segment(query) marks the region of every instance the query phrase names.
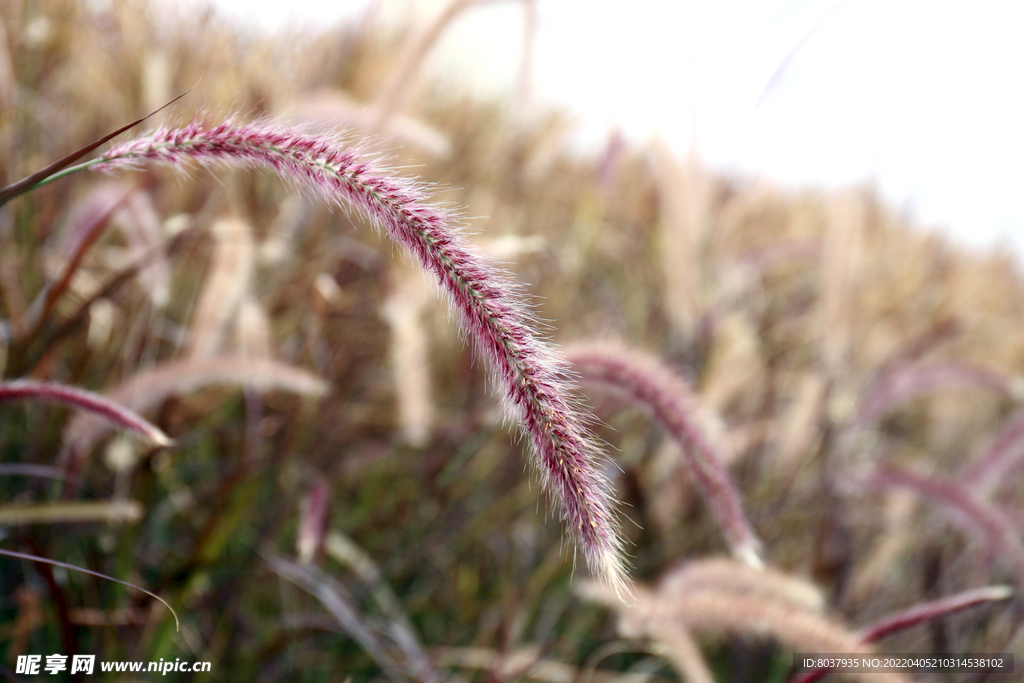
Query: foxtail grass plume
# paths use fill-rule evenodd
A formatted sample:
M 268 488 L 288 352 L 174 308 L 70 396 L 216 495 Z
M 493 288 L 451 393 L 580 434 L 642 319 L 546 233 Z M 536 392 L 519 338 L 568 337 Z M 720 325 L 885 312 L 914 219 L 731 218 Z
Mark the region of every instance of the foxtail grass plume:
M 981 498 L 968 486 L 958 481 L 951 481 L 927 474 L 891 466 L 878 466 L 867 474 L 856 477 L 846 484 L 851 490 L 862 489 L 872 490 L 898 488 L 908 489 L 936 504 L 948 515 L 951 521 L 965 528 L 967 532 L 981 536 L 991 556 L 1003 558 L 1010 567 L 1018 586 L 1024 586 L 1024 544 L 1021 540 L 1015 523 L 1001 508 Z
M 821 339 L 820 351 L 823 366 L 831 379 L 844 371 L 850 351 L 852 329 L 851 301 L 857 280 L 864 236 L 865 210 L 863 197 L 853 189 L 841 193 L 830 206 L 822 260 L 822 276 L 820 309 Z
M 665 575 L 661 581 L 660 593 L 678 595 L 705 589 L 723 590 L 742 595 L 751 594 L 812 611 L 821 611 L 825 605 L 825 598 L 819 589 L 807 580 L 767 567 L 757 569 L 728 558 L 706 558 L 688 562 Z
M 187 344 L 187 354 L 196 358 L 209 358 L 221 352 L 226 334 L 249 290 L 254 268 L 254 249 L 250 226 L 236 218 L 223 218 L 214 223 L 212 230 L 215 241 L 207 276 L 192 316 Z
M 978 493 L 989 494 L 1001 486 L 1016 481 L 1022 467 L 1024 456 L 1024 410 L 1018 410 L 1014 415 L 1007 419 L 995 436 L 977 448 L 965 464 L 958 479 L 965 482 Z
M 652 152 L 655 179 L 658 183 L 658 197 L 662 226 L 662 263 L 665 282 L 666 309 L 677 331 L 687 340 L 694 334 L 703 305 L 703 278 L 706 270 L 704 249 L 707 236 L 714 192 L 712 180 L 695 152 L 682 165 L 677 161 L 664 140 L 655 139 Z
M 399 422 L 402 440 L 413 447 L 423 447 L 429 439 L 433 421 L 433 408 L 429 356 L 429 338 L 423 319 L 423 311 L 426 301 L 422 293 L 424 284 L 422 272 L 401 268 L 394 273 L 392 289 L 382 307 L 382 316 L 390 327 L 390 361 L 395 388 Z
M 157 427 L 143 418 L 130 408 L 117 401 L 85 390 L 53 383 L 23 380 L 0 383 L 0 402 L 11 400 L 32 400 L 40 402 L 55 403 L 80 409 L 95 416 L 93 419 L 103 424 L 116 426 L 137 434 L 156 446 L 165 447 L 172 443 L 169 437 Z
M 940 388 L 958 388 L 986 390 L 1003 394 L 1010 394 L 1014 388 L 1010 377 L 1003 373 L 970 363 L 951 361 L 936 361 L 897 365 L 873 380 L 861 394 L 858 412 L 844 428 L 844 435 L 871 427 L 880 419 L 900 404 L 913 398 L 926 395 Z
M 566 347 L 565 354 L 586 382 L 595 382 L 612 387 L 648 409 L 680 446 L 692 474 L 736 557 L 753 567 L 761 567 L 760 544 L 744 514 L 741 496 L 721 463 L 718 448 L 713 437 L 714 420 L 698 403 L 696 397 L 684 380 L 654 357 L 634 351 L 607 345 L 578 345 Z
M 980 605 L 1009 599 L 1015 593 L 1011 587 L 1003 585 L 993 585 L 969 590 L 939 599 L 914 605 L 906 609 L 878 620 L 862 630 L 861 635 L 864 642 L 869 643 L 876 642 L 893 633 L 933 620 L 945 617 L 957 612 Z
M 771 637 L 797 652 L 825 652 L 869 655 L 874 652 L 872 646 L 843 624 L 820 613 L 757 594 L 737 593 L 727 589 L 706 587 L 680 593 L 638 585 L 634 587 L 635 607 L 623 607 L 607 590 L 588 582 L 579 589 L 583 597 L 606 605 L 616 610 L 620 619 L 619 630 L 625 637 L 645 637 L 658 639 L 667 624 L 680 625 L 692 631 L 721 631 Z M 878 673 L 866 680 L 889 683 L 906 683 L 909 679 L 898 673 Z
M 422 187 L 387 170 L 374 159 L 348 146 L 338 135 L 302 133 L 271 122 L 247 124 L 230 120 L 210 128 L 196 121 L 180 128 L 166 128 L 118 145 L 96 159 L 79 166 L 110 170 L 134 167 L 145 161 L 176 165 L 267 167 L 304 192 L 317 196 L 330 205 L 357 211 L 409 252 L 435 279 L 459 315 L 464 329 L 482 355 L 489 360 L 493 376 L 533 446 L 534 462 L 546 489 L 558 500 L 566 523 L 594 573 L 619 591 L 627 586 L 617 519 L 607 481 L 595 466 L 600 451 L 589 434 L 586 417 L 572 396 L 567 365 L 538 336 L 532 315 L 515 283 L 493 262 L 476 252 L 459 232 L 455 214 L 428 203 Z

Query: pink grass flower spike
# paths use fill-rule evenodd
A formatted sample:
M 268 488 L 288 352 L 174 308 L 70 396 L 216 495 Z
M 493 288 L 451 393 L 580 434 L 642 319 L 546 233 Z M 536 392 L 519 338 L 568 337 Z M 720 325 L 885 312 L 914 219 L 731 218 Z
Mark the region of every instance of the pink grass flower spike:
M 652 356 L 613 345 L 594 345 L 578 344 L 567 348 L 565 353 L 585 382 L 593 382 L 614 388 L 632 400 L 646 407 L 679 444 L 691 472 L 730 546 L 735 557 L 753 568 L 763 568 L 760 543 L 744 513 L 741 494 L 732 482 L 720 459 L 712 434 L 711 416 L 703 411 L 690 387 L 668 367 Z
M 166 128 L 117 146 L 87 165 L 106 170 L 134 166 L 146 160 L 174 165 L 185 164 L 268 167 L 302 191 L 318 196 L 330 205 L 356 210 L 403 247 L 434 277 L 460 318 L 464 330 L 486 358 L 507 405 L 516 416 L 532 444 L 533 460 L 546 488 L 560 503 L 563 517 L 592 571 L 618 591 L 627 587 L 618 523 L 607 482 L 595 466 L 600 453 L 587 429 L 587 419 L 572 396 L 568 366 L 538 336 L 531 313 L 518 288 L 498 266 L 475 251 L 459 231 L 455 214 L 428 203 L 423 186 L 395 175 L 362 152 L 348 148 L 339 135 L 302 133 L 271 122 L 245 124 L 230 120 L 209 128 L 195 121 L 182 128 Z
M 157 427 L 143 418 L 131 409 L 105 397 L 89 391 L 54 383 L 24 380 L 0 382 L 0 402 L 12 400 L 31 400 L 39 402 L 59 404 L 83 410 L 94 415 L 108 423 L 134 433 L 156 446 L 165 447 L 172 444 L 171 439 Z

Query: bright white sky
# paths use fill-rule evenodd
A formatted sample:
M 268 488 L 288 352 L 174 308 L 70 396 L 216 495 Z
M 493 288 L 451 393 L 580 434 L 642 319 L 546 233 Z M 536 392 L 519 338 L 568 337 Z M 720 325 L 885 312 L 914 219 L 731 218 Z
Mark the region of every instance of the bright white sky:
M 685 155 L 695 134 L 699 153 L 714 169 L 768 177 L 789 185 L 833 186 L 873 181 L 893 206 L 908 210 L 922 225 L 947 228 L 967 243 L 987 248 L 1002 239 L 1024 253 L 1024 3 L 979 0 L 969 3 L 917 0 L 630 0 L 539 0 L 533 81 L 535 98 L 569 109 L 579 117 L 581 139 L 603 141 L 615 126 L 637 143 L 657 133 Z M 484 90 L 510 89 L 518 75 L 524 28 L 523 0 L 495 0 L 465 13 L 444 37 L 429 69 Z M 237 16 L 272 27 L 290 21 L 316 26 L 364 13 L 374 0 L 213 0 Z M 390 16 L 432 16 L 449 0 L 377 0 Z M 766 96 L 765 91 L 782 65 L 786 65 Z

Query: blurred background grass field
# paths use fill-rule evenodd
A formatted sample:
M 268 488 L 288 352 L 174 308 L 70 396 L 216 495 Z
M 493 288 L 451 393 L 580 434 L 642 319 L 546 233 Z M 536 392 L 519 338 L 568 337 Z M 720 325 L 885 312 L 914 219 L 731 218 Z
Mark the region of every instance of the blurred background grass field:
M 107 574 L 157 592 L 174 606 L 183 624 L 179 634 L 164 606 L 124 586 L 60 568 L 0 557 L 0 661 L 9 680 L 18 654 L 85 653 L 103 660 L 210 660 L 215 680 L 677 680 L 671 659 L 657 642 L 620 636 L 615 612 L 578 595 L 587 568 L 575 560 L 550 501 L 542 497 L 486 377 L 430 283 L 364 222 L 297 195 L 269 173 L 146 170 L 113 178 L 83 173 L 39 189 L 0 208 L 0 311 L 4 378 L 49 379 L 101 392 L 190 353 L 203 338 L 220 352 L 296 366 L 330 383 L 326 397 L 218 386 L 171 394 L 150 416 L 176 440 L 174 448 L 151 452 L 124 436 L 107 437 L 77 460 L 64 443 L 71 412 L 44 404 L 0 404 L 1 545 Z M 721 423 L 724 456 L 770 565 L 818 585 L 832 617 L 854 629 L 916 603 L 986 584 L 1018 584 L 1022 575 L 1006 543 L 1020 543 L 1021 489 L 1013 470 L 985 500 L 1013 525 L 1011 540 L 970 530 L 947 503 L 897 489 L 865 490 L 847 485 L 852 475 L 880 462 L 955 478 L 1021 407 L 1024 350 L 1021 272 L 1006 253 L 964 253 L 882 202 L 868 184 L 834 192 L 786 191 L 764 179 L 715 175 L 695 157 L 679 158 L 658 141 L 642 146 L 614 136 L 594 154 L 566 148 L 570 122 L 556 111 L 524 114 L 515 96 L 486 99 L 456 85 L 426 82 L 414 70 L 423 27 L 384 28 L 371 18 L 313 36 L 285 33 L 263 40 L 200 13 L 161 13 L 144 3 L 4 0 L 0 7 L 0 177 L 8 184 L 192 89 L 153 125 L 235 115 L 350 127 L 356 140 L 370 135 L 395 168 L 431 182 L 436 200 L 462 207 L 475 244 L 503 260 L 529 293 L 556 344 L 608 339 L 655 354 L 689 381 Z M 729 552 L 673 445 L 646 412 L 584 387 L 615 465 L 608 470 L 622 505 L 634 580 L 646 585 L 679 564 Z M 1020 603 L 1015 598 L 909 630 L 879 643 L 883 652 L 1022 652 Z M 702 651 L 720 681 L 787 680 L 792 650 L 768 636 L 698 631 Z M 18 323 L 65 262 L 78 230 L 110 184 L 137 199 L 87 253 L 67 290 L 32 336 L 19 335 Z M 882 380 L 920 368 L 959 368 L 853 431 Z M 68 507 L 82 501 L 137 501 L 135 512 L 115 521 L 70 521 Z M 55 521 L 28 522 L 17 510 L 46 503 Z M 138 251 L 139 225 L 154 217 L 157 240 Z M 166 266 L 164 295 L 142 266 L 154 262 Z M 296 583 L 282 576 L 284 558 L 304 574 Z M 921 680 L 979 680 L 960 674 Z

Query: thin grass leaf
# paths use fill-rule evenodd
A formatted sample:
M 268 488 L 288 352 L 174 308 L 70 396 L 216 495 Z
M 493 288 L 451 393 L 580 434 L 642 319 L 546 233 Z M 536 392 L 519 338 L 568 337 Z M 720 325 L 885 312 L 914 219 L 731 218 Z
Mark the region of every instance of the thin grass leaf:
M 14 326 L 15 335 L 22 339 L 35 339 L 57 300 L 67 289 L 83 258 L 92 245 L 101 237 L 114 215 L 120 210 L 137 188 L 130 188 L 122 191 L 119 197 L 91 215 L 90 219 L 74 240 L 72 251 L 57 277 L 45 286 L 22 317 Z
M 422 671 L 431 671 L 433 666 L 423 649 L 416 634 L 415 628 L 404 610 L 401 602 L 385 579 L 381 571 L 369 555 L 349 538 L 335 529 L 326 534 L 324 542 L 324 551 L 325 555 L 351 569 L 369 588 L 374 599 L 387 621 L 387 629 L 410 661 Z
M 401 665 L 388 651 L 384 644 L 378 637 L 364 622 L 362 616 L 358 613 L 348 592 L 335 580 L 312 567 L 300 565 L 281 557 L 269 555 L 264 557 L 266 564 L 275 574 L 291 582 L 314 597 L 334 618 L 337 622 L 381 667 L 391 680 L 401 681 L 409 678 Z
M 191 92 L 190 88 L 155 111 L 122 127 L 79 149 L 61 158 L 27 177 L 0 190 L 0 208 L 12 199 L 26 192 L 58 179 L 77 170 L 69 167 L 76 161 L 112 139 L 146 120 Z
M 25 463 L 0 463 L 0 476 L 19 476 L 43 478 L 75 484 L 77 485 L 79 479 L 69 476 L 66 471 L 54 466 Z
M 34 562 L 38 562 L 91 575 L 120 584 L 139 591 L 157 600 L 169 609 L 175 621 L 176 631 L 180 632 L 180 623 L 177 614 L 169 604 L 157 595 L 136 585 L 107 575 L 70 564 L 42 557 L 4 549 L 0 549 L 0 555 Z

